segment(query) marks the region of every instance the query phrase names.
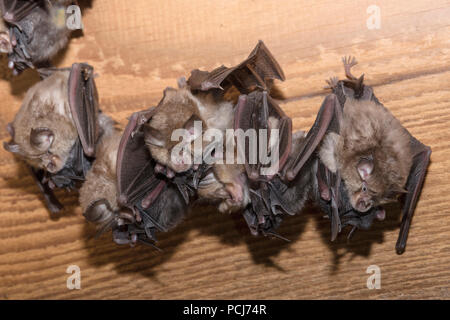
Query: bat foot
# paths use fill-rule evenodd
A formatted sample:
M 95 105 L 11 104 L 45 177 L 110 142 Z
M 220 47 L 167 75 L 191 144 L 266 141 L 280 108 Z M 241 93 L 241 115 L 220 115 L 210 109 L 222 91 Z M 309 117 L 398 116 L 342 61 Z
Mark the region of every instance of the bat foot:
M 357 80 L 357 78 L 351 74 L 351 68 L 357 64 L 358 63 L 355 57 L 351 56 L 345 56 L 341 58 L 343 59 L 342 60 L 344 67 L 346 77 L 350 80 Z
M 338 77 L 334 76 L 332 77 L 329 78 L 331 79 L 326 80 L 327 85 L 323 87 L 325 88 L 323 89 L 329 89 L 334 90 L 337 86 L 339 81 Z

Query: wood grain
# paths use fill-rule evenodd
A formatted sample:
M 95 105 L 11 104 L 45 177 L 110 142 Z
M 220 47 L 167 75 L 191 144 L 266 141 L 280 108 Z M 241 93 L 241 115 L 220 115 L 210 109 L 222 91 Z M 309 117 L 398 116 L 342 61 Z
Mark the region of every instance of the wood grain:
M 449 221 L 450 181 L 450 0 L 437 0 L 432 2 L 423 0 L 375 1 L 381 9 L 381 29 L 370 30 L 366 27 L 367 9 L 374 1 L 303 1 L 286 0 L 282 1 L 154 0 L 93 0 L 91 5 L 84 5 L 84 36 L 73 38 L 68 49 L 56 59 L 58 66 L 69 66 L 74 62 L 87 62 L 96 67 L 102 109 L 122 123 L 133 112 L 158 103 L 165 86 L 176 86 L 176 79 L 194 68 L 210 69 L 223 64 L 232 65 L 244 58 L 259 39 L 263 39 L 283 67 L 288 81 L 279 85 L 288 99 L 281 106 L 293 118 L 294 128 L 308 130 L 325 95 L 324 80 L 334 75 L 344 76 L 340 60 L 342 55 L 355 55 L 359 61 L 354 73 L 363 73 L 379 98 L 419 140 L 433 148 L 432 160 L 413 223 L 406 253 L 400 257 L 395 254 L 394 248 L 399 226 L 399 207 L 390 208 L 387 221 L 377 224 L 370 232 L 358 232 L 348 245 L 343 234 L 335 243 L 330 243 L 329 224 L 316 209 L 308 209 L 300 215 L 286 219 L 280 231 L 291 243 L 250 236 L 240 217 L 220 215 L 213 210 L 193 209 L 186 221 L 172 232 L 160 235 L 161 253 L 144 246 L 130 248 L 113 245 L 110 234 L 94 240 L 94 229 L 83 221 L 75 194 L 62 194 L 66 210 L 58 217 L 49 217 L 38 191 L 23 165 L 4 150 L 0 152 L 0 299 L 185 299 L 302 299 L 306 298 L 375 299 L 450 298 L 450 225 Z M 38 80 L 34 72 L 29 71 L 13 79 L 6 70 L 6 58 L 2 56 L 0 75 L 0 127 L 4 128 L 17 111 L 28 87 Z M 66 269 L 70 264 L 81 267 L 81 290 L 68 290 Z M 381 290 L 368 290 L 366 270 L 371 264 L 381 267 Z M 0 139 L 7 140 L 6 130 L 1 129 Z

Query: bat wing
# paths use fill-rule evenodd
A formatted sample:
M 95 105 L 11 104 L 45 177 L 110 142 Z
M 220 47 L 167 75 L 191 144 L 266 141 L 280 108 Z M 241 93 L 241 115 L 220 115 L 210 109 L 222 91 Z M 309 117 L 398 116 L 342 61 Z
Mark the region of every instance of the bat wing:
M 284 168 L 283 175 L 286 180 L 290 181 L 294 180 L 297 175 L 314 153 L 322 140 L 327 133 L 332 131 L 339 132 L 339 120 L 342 116 L 342 108 L 335 94 L 330 94 L 325 99 L 320 109 L 317 117 L 312 127 L 309 131 L 301 147 L 298 152 L 290 156 Z
M 55 214 L 61 211 L 63 207 L 61 204 L 57 199 L 54 194 L 52 189 L 48 186 L 48 184 L 43 182 L 44 176 L 44 171 L 42 170 L 37 170 L 29 166 L 30 171 L 32 176 L 41 192 L 42 192 L 47 207 L 52 214 Z
M 242 93 L 250 93 L 256 88 L 269 91 L 271 80 L 277 79 L 284 81 L 285 77 L 283 71 L 278 63 L 265 45 L 263 41 L 259 41 L 257 45 L 251 53 L 248 58 L 236 66 L 229 68 L 222 66 L 210 72 L 197 70 L 193 70 L 188 81 L 191 90 L 207 91 L 211 89 L 222 89 L 229 85 L 233 85 Z
M 292 122 L 274 100 L 268 95 L 266 91 L 255 91 L 247 95 L 241 95 L 235 110 L 235 121 L 234 128 L 237 132 L 238 158 L 244 157 L 245 161 L 245 166 L 248 177 L 252 180 L 259 180 L 263 174 L 262 169 L 270 167 L 275 170 L 267 170 L 266 179 L 272 177 L 282 169 L 286 162 L 291 151 L 292 141 Z M 264 163 L 262 158 L 264 154 L 272 156 L 270 163 Z M 238 136 L 244 137 L 246 133 L 251 134 L 248 142 Z
M 431 154 L 431 148 L 423 144 L 412 136 L 411 137 L 411 147 L 413 151 L 413 163 L 407 180 L 406 187 L 407 193 L 403 202 L 402 211 L 402 220 L 398 239 L 396 245 L 396 250 L 398 254 L 402 254 L 405 250 L 408 235 L 412 219 L 416 205 L 422 189 Z
M 153 115 L 159 107 L 155 107 L 148 110 L 134 113 L 131 117 L 120 142 L 117 158 L 117 181 L 120 205 L 130 209 L 134 212 L 138 212 L 143 221 L 129 224 L 123 228 L 127 230 L 113 230 L 114 238 L 117 243 L 130 243 L 130 235 L 142 242 L 152 246 L 156 239 L 156 231 L 167 231 L 177 225 L 182 219 L 186 213 L 189 200 L 189 196 L 182 192 L 183 183 L 172 182 L 162 175 L 157 175 L 154 169 L 156 164 L 145 144 L 145 139 L 142 127 Z
M 148 208 L 152 202 L 156 199 L 165 185 L 165 181 L 158 178 L 154 170 L 155 163 L 145 145 L 144 134 L 142 130 L 142 125 L 149 120 L 154 113 L 156 108 L 152 108 L 145 111 L 134 113 L 131 117 L 122 137 L 119 147 L 117 158 L 117 174 L 120 204 L 131 209 L 137 207 Z
M 339 172 L 335 173 L 330 172 L 319 159 L 317 169 L 317 183 L 319 190 L 321 206 L 328 215 L 331 222 L 331 241 L 335 240 L 341 231 L 342 227 L 340 212 L 345 204 L 342 200 L 342 187 L 343 187 Z
M 98 105 L 98 94 L 94 79 L 93 69 L 94 68 L 86 64 L 73 64 L 70 74 L 68 86 L 69 88 L 69 103 L 71 111 L 78 133 L 84 152 L 86 155 L 91 157 L 95 155 L 95 147 L 99 134 L 99 128 L 97 119 L 99 110 Z
M 3 15 L 3 19 L 8 23 L 13 25 L 17 25 L 20 27 L 19 23 L 22 19 L 30 14 L 35 8 L 39 6 L 44 7 L 46 1 L 40 0 L 0 0 L 0 6 L 2 10 Z

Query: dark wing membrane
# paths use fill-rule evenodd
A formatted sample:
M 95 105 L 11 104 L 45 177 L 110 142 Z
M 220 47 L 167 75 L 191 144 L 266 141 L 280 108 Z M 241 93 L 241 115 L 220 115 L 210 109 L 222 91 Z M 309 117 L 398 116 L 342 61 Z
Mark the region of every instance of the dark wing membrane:
M 317 117 L 312 127 L 309 131 L 298 153 L 291 155 L 284 169 L 283 176 L 289 181 L 294 180 L 298 173 L 313 154 L 326 134 L 331 130 L 335 130 L 339 133 L 339 121 L 342 110 L 336 95 L 332 94 L 326 97 L 320 109 Z
M 233 85 L 242 93 L 248 93 L 252 91 L 256 88 L 260 88 L 264 90 L 270 90 L 271 80 L 277 79 L 284 81 L 285 77 L 283 71 L 278 63 L 263 42 L 259 41 L 257 45 L 251 53 L 248 58 L 238 65 L 234 67 L 229 68 L 222 66 L 210 72 L 197 70 L 193 70 L 189 79 L 188 83 L 191 89 L 205 91 L 212 89 L 223 89 L 229 84 Z
M 243 140 L 238 139 L 238 154 L 245 156 L 245 165 L 248 177 L 252 180 L 256 180 L 260 179 L 262 169 L 270 166 L 275 169 L 275 172 L 267 177 L 273 176 L 281 170 L 285 164 L 291 151 L 292 143 L 292 125 L 291 121 L 273 99 L 268 96 L 267 92 L 254 91 L 248 95 L 241 95 L 235 110 L 235 120 L 234 129 L 238 130 L 237 135 L 241 134 L 245 137 L 248 132 L 251 138 Z M 270 150 L 271 138 L 278 138 L 278 157 L 270 152 L 275 150 Z M 275 156 L 268 164 L 262 164 L 260 154 Z M 267 134 L 265 141 L 261 140 L 263 133 L 265 129 Z M 272 136 L 271 134 L 274 129 L 278 130 L 278 137 L 276 134 Z M 276 128 L 271 128 L 271 124 L 276 123 Z M 257 139 L 252 139 L 251 132 L 253 132 L 253 138 Z M 268 120 L 273 118 L 273 121 Z M 242 143 L 246 144 L 243 147 Z
M 86 64 L 73 64 L 72 69 L 70 73 L 68 86 L 69 90 L 69 103 L 73 117 L 78 133 L 84 152 L 88 156 L 95 156 L 95 144 L 98 138 L 99 132 L 99 128 L 97 118 L 99 110 L 98 107 L 98 94 L 94 79 L 93 69 L 94 68 Z
M 431 154 L 431 148 L 423 144 L 412 136 L 411 137 L 411 146 L 414 155 L 413 162 L 407 181 L 406 186 L 407 193 L 402 208 L 402 220 L 398 239 L 396 245 L 396 250 L 398 254 L 402 254 L 405 250 L 409 230 L 416 205 L 422 189 Z
M 42 182 L 45 177 L 45 172 L 42 170 L 37 170 L 29 166 L 29 168 L 33 178 L 35 181 L 38 187 L 42 193 L 47 207 L 52 214 L 55 214 L 61 211 L 63 207 L 59 201 L 58 201 L 53 192 L 48 185 L 49 184 Z
M 35 8 L 39 6 L 44 7 L 46 1 L 42 0 L 0 0 L 0 4 L 3 15 L 3 19 L 10 24 L 17 25 L 21 20 L 32 12 Z
M 164 186 L 165 182 L 157 178 L 154 171 L 155 163 L 145 145 L 144 134 L 141 129 L 142 125 L 151 117 L 156 108 L 153 108 L 146 111 L 134 113 L 131 117 L 122 137 L 119 147 L 117 158 L 117 172 L 119 195 L 119 202 L 124 206 L 131 208 L 137 206 L 148 207 L 158 196 Z

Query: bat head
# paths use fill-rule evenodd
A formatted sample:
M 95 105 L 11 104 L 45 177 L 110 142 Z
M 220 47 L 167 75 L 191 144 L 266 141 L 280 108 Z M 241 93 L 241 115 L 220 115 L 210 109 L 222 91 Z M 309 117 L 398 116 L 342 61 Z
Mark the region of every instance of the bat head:
M 203 134 L 194 128 L 196 121 L 201 121 L 198 112 L 196 101 L 190 93 L 188 89 L 179 89 L 167 88 L 164 92 L 164 96 L 158 106 L 158 110 L 144 127 L 145 140 L 152 157 L 159 163 L 170 168 L 176 172 L 184 172 L 190 169 L 193 162 L 191 156 L 193 152 L 192 143 Z M 187 155 L 183 155 L 183 150 L 180 146 L 189 147 L 191 152 Z
M 14 121 L 7 126 L 7 130 L 11 137 L 11 141 L 4 144 L 6 150 L 18 155 L 35 168 L 46 170 L 53 173 L 61 170 L 69 157 L 73 146 L 78 138 L 78 134 L 71 114 L 67 96 L 68 90 L 67 85 L 68 73 L 64 72 L 57 72 L 38 83 L 28 90 L 22 105 L 15 117 Z
M 386 109 L 372 101 L 349 100 L 345 105 L 342 124 L 340 132 L 340 138 L 336 145 L 337 167 L 340 171 L 345 184 L 349 192 L 349 198 L 354 209 L 360 212 L 366 212 L 373 207 L 396 201 L 399 195 L 405 192 L 404 188 L 412 163 L 412 157 L 409 136 L 398 120 Z

